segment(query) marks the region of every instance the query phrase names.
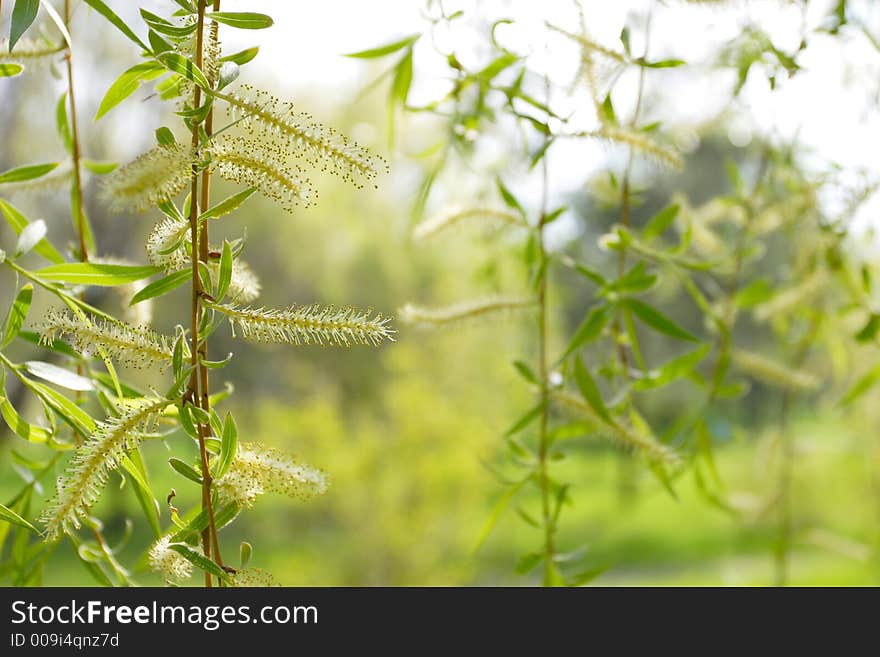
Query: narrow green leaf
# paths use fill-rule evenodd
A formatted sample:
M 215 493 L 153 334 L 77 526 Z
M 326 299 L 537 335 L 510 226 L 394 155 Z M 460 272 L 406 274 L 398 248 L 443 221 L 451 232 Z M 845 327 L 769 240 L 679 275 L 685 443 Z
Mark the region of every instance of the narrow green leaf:
M 252 187 L 230 196 L 201 214 L 199 218 L 200 221 L 211 219 L 216 219 L 232 212 L 238 208 L 258 190 Z
M 13 206 L 0 198 L 0 211 L 14 231 L 19 234 L 27 227 L 30 222 L 22 213 Z M 47 240 L 43 239 L 34 247 L 35 252 L 52 262 L 59 263 L 64 263 L 64 258 Z
M 474 552 L 478 551 L 487 538 L 514 496 L 530 478 L 526 478 L 508 487 L 493 507 L 479 534 L 474 547 Z
M 9 309 L 4 328 L 2 343 L 0 343 L 0 349 L 4 348 L 9 345 L 18 334 L 30 308 L 33 295 L 33 286 L 29 283 L 22 287 Z
M 34 376 L 67 389 L 75 391 L 88 391 L 94 389 L 94 384 L 87 378 L 51 363 L 40 361 L 28 361 L 24 363 L 25 369 Z
M 9 52 L 11 53 L 16 43 L 34 21 L 37 15 L 40 4 L 39 0 L 16 0 L 12 10 L 9 43 Z
M 131 300 L 129 305 L 135 305 L 145 300 L 160 296 L 182 285 L 191 280 L 192 274 L 192 269 L 185 269 L 165 276 L 149 284 L 139 291 Z
M 30 423 L 23 419 L 5 396 L 0 396 L 0 414 L 11 430 L 20 437 L 27 441 L 37 443 L 46 443 L 51 436 L 50 432 L 44 428 Z
M 37 534 L 41 533 L 30 523 L 15 512 L 4 505 L 0 504 L 0 520 L 23 527 Z
M 622 305 L 632 311 L 642 322 L 656 331 L 680 340 L 699 342 L 699 339 L 678 325 L 670 318 L 656 309 L 638 299 L 632 298 L 627 298 L 620 301 Z
M 224 62 L 232 62 L 241 66 L 253 60 L 257 55 L 259 51 L 259 47 L 252 47 L 236 53 L 222 57 L 219 61 Z
M 142 83 L 159 77 L 165 73 L 165 67 L 154 61 L 147 61 L 135 65 L 123 72 L 109 88 L 100 104 L 95 120 L 98 120 L 136 91 Z
M 25 69 L 21 64 L 15 63 L 0 63 L 0 78 L 5 77 L 15 77 L 23 73 Z
M 221 450 L 216 465 L 215 478 L 222 477 L 228 470 L 232 463 L 237 451 L 238 441 L 238 431 L 233 416 L 229 413 L 227 413 L 222 426 Z
M 56 130 L 67 152 L 72 154 L 73 144 L 70 125 L 67 112 L 67 94 L 63 92 L 56 106 Z
M 272 26 L 274 22 L 270 16 L 264 14 L 251 12 L 212 12 L 207 14 L 207 17 L 219 23 L 240 29 L 264 29 Z
M 583 346 L 597 339 L 606 325 L 610 317 L 610 307 L 606 305 L 593 306 L 585 319 L 576 331 L 564 353 L 563 353 L 558 362 L 563 361 L 570 355 Z
M 187 545 L 182 543 L 173 543 L 168 546 L 186 559 L 196 567 L 217 577 L 225 582 L 229 582 L 229 575 L 223 570 L 218 565 L 201 554 L 196 552 Z
M 525 380 L 535 385 L 540 385 L 540 381 L 528 365 L 522 361 L 518 360 L 513 362 L 514 367 Z
M 44 163 L 46 164 L 29 165 L 9 170 L 0 174 L 0 184 L 7 183 L 27 181 L 41 177 L 52 171 L 58 167 L 59 163 Z
M 353 58 L 367 59 L 380 58 L 403 49 L 415 43 L 420 37 L 422 33 L 415 33 L 400 40 L 387 44 L 373 48 L 343 55 L 343 56 Z
M 196 470 L 184 462 L 177 458 L 172 457 L 168 459 L 169 465 L 177 472 L 186 478 L 196 483 L 202 484 L 202 477 Z
M 574 370 L 575 380 L 583 398 L 588 403 L 595 413 L 605 421 L 609 423 L 613 423 L 613 421 L 596 384 L 588 369 L 584 366 L 581 358 L 574 359 Z
M 116 14 L 101 0 L 85 0 L 85 2 L 96 10 L 133 42 L 140 46 L 143 50 L 149 53 L 150 50 L 143 41 L 139 39 L 135 33 L 130 29 L 120 17 Z
M 863 395 L 876 385 L 880 379 L 880 365 L 876 365 L 858 380 L 840 401 L 838 405 L 843 406 L 850 404 Z
M 649 242 L 655 239 L 668 229 L 677 216 L 680 210 L 680 206 L 676 204 L 672 204 L 663 209 L 650 219 L 643 231 L 642 236 L 644 241 Z
M 163 64 L 169 70 L 179 74 L 194 82 L 204 89 L 211 90 L 211 85 L 201 70 L 191 61 L 182 55 L 175 52 L 164 52 L 157 55 L 157 60 Z
M 79 285 L 116 286 L 138 281 L 161 272 L 161 269 L 153 266 L 141 266 L 119 265 L 87 263 L 68 263 L 49 266 L 36 271 L 35 274 L 44 280 Z

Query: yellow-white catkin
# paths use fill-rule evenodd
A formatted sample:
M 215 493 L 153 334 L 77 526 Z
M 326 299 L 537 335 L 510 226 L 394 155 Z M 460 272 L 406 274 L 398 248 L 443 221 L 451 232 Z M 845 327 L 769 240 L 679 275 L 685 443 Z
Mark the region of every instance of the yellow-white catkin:
M 828 275 L 825 269 L 817 269 L 801 281 L 779 292 L 767 301 L 754 308 L 753 315 L 759 321 L 765 321 L 773 317 L 787 313 L 801 306 L 822 290 L 828 280 Z
M 146 248 L 148 258 L 151 264 L 162 269 L 169 274 L 191 266 L 190 257 L 184 246 L 185 241 L 191 229 L 188 222 L 167 218 L 155 225 L 147 239 Z
M 393 331 L 388 325 L 389 320 L 369 310 L 316 305 L 294 306 L 282 309 L 240 307 L 232 304 L 210 304 L 211 307 L 225 315 L 229 320 L 234 332 L 238 329 L 245 339 L 260 342 L 284 343 L 297 345 L 315 343 L 322 345 L 348 346 L 358 344 L 377 346 L 385 340 L 393 340 Z
M 159 414 L 171 403 L 167 400 L 154 398 L 142 398 L 128 401 L 125 410 L 119 415 L 97 423 L 95 429 L 77 449 L 57 481 L 56 494 L 49 502 L 40 519 L 45 526 L 49 540 L 57 538 L 62 532 L 70 532 L 80 528 L 82 521 L 99 498 L 108 480 L 111 471 L 115 469 L 130 450 L 135 449 L 140 443 L 142 432 L 148 430 Z
M 430 218 L 417 225 L 413 232 L 413 238 L 418 241 L 423 241 L 462 223 L 474 220 L 478 220 L 524 227 L 529 226 L 520 215 L 501 209 L 489 207 L 468 207 L 470 208 L 456 209 Z
M 53 56 L 63 51 L 65 47 L 64 43 L 54 44 L 43 39 L 37 40 L 33 40 L 27 37 L 22 37 L 16 43 L 14 49 L 10 52 L 8 39 L 0 40 L 0 63 L 7 62 L 29 62 L 37 60 L 47 60 Z
M 612 142 L 630 147 L 634 151 L 660 164 L 679 170 L 683 167 L 683 161 L 680 153 L 672 147 L 662 144 L 649 136 L 644 132 L 607 124 L 600 128 L 585 135 L 591 137 Z
M 216 94 L 227 102 L 233 115 L 239 118 L 242 126 L 251 133 L 255 142 L 260 143 L 268 132 L 284 142 L 285 150 L 293 149 L 296 157 L 323 171 L 329 171 L 360 187 L 363 180 L 373 180 L 381 170 L 388 170 L 385 161 L 354 142 L 334 129 L 320 124 L 307 114 L 294 112 L 293 103 L 283 101 L 264 91 L 243 85 L 240 92 L 230 95 Z
M 192 576 L 193 569 L 192 564 L 180 554 L 169 547 L 171 541 L 169 536 L 164 536 L 156 541 L 148 552 L 148 564 L 151 570 L 162 574 L 166 577 L 175 580 L 185 580 Z M 200 553 L 202 548 L 195 546 L 190 546 L 192 550 Z
M 325 472 L 309 465 L 299 463 L 292 457 L 274 448 L 258 443 L 239 443 L 237 451 L 227 472 L 214 482 L 214 487 L 221 500 L 239 505 L 252 506 L 256 498 L 265 493 L 272 493 L 305 499 L 324 494 L 329 486 L 329 477 Z
M 497 296 L 460 302 L 446 307 L 434 308 L 419 307 L 412 304 L 407 304 L 399 310 L 399 316 L 405 323 L 425 328 L 435 327 L 488 318 L 496 315 L 525 310 L 535 307 L 536 302 L 533 298 L 512 296 Z
M 301 168 L 287 163 L 287 155 L 283 146 L 271 139 L 251 140 L 236 136 L 219 138 L 210 146 L 211 162 L 211 170 L 226 180 L 256 188 L 265 196 L 275 201 L 286 211 L 292 212 L 298 204 L 308 208 L 313 202 L 315 194 L 308 179 L 304 177 Z
M 173 360 L 168 338 L 143 325 L 130 325 L 92 318 L 90 319 L 55 309 L 49 311 L 39 327 L 42 341 L 47 344 L 58 338 L 67 339 L 76 350 L 86 357 L 94 355 L 101 349 L 109 357 L 121 364 L 137 368 L 166 367 Z
M 795 370 L 759 354 L 742 350 L 735 350 L 732 354 L 732 360 L 739 369 L 760 381 L 767 384 L 782 388 L 803 391 L 813 391 L 819 388 L 821 382 L 818 377 L 809 372 L 801 370 Z
M 164 146 L 159 146 L 143 154 L 130 163 L 116 169 L 105 177 L 101 193 L 113 209 L 119 211 L 128 209 L 142 212 L 172 198 L 184 189 L 191 179 L 194 157 L 189 149 L 178 144 Z

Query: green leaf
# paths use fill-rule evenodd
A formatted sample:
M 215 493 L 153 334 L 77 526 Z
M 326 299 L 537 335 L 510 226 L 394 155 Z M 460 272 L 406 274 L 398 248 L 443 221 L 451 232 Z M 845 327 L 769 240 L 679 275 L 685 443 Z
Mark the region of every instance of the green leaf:
M 140 280 L 161 272 L 161 269 L 153 266 L 138 266 L 84 263 L 68 263 L 48 266 L 34 272 L 38 277 L 44 280 L 79 285 L 112 286 L 122 285 Z
M 643 59 L 638 59 L 637 63 L 642 66 L 649 68 L 661 69 L 662 68 L 673 68 L 685 65 L 687 63 L 683 60 L 677 59 L 671 59 L 652 62 L 649 62 Z
M 526 478 L 508 487 L 493 507 L 479 534 L 474 548 L 474 552 L 478 551 L 489 535 L 502 514 L 513 498 L 529 479 L 529 477 Z
M 537 565 L 543 561 L 544 557 L 543 553 L 533 552 L 524 555 L 520 558 L 515 568 L 515 572 L 522 575 L 529 574 Z
M 576 331 L 565 351 L 557 362 L 563 361 L 570 355 L 583 346 L 597 339 L 606 325 L 610 317 L 610 307 L 606 305 L 593 306 L 585 319 Z
M 520 203 L 504 184 L 500 176 L 496 178 L 496 185 L 501 196 L 505 204 L 512 209 L 516 210 L 521 216 L 526 217 L 526 212 Z
M 109 88 L 100 104 L 95 120 L 98 120 L 136 91 L 142 83 L 159 77 L 165 73 L 166 68 L 153 60 L 135 65 L 123 72 Z
M 219 218 L 232 212 L 238 208 L 258 190 L 254 186 L 243 191 L 230 196 L 201 214 L 199 218 L 200 221 Z
M 18 334 L 30 308 L 33 295 L 33 286 L 29 283 L 22 287 L 9 309 L 5 324 L 2 342 L 0 345 L 0 349 L 4 348 L 9 345 Z
M 16 0 L 12 10 L 9 43 L 9 52 L 11 53 L 16 43 L 34 21 L 37 15 L 40 4 L 39 0 Z
M 395 68 L 395 74 L 392 82 L 391 91 L 391 97 L 392 101 L 402 106 L 406 105 L 407 100 L 412 81 L 412 50 L 410 47 L 397 64 Z
M 157 55 L 157 60 L 163 64 L 169 70 L 179 74 L 194 82 L 199 86 L 206 90 L 211 90 L 211 85 L 200 69 L 191 61 L 182 55 L 174 52 L 165 52 Z
M 233 260 L 231 244 L 225 239 L 221 255 L 220 264 L 219 275 L 216 292 L 216 298 L 221 302 L 228 291 L 232 276 Z
M 61 139 L 66 151 L 72 154 L 73 144 L 70 125 L 67 113 L 67 94 L 63 92 L 56 106 L 56 129 L 58 134 Z
M 574 372 L 575 380 L 583 398 L 590 406 L 597 415 L 610 424 L 614 422 L 613 421 L 596 384 L 588 369 L 583 364 L 581 358 L 576 358 L 574 362 Z
M 229 582 L 229 575 L 215 563 L 192 549 L 188 545 L 181 543 L 172 543 L 168 547 L 182 556 L 195 566 L 202 570 L 211 574 L 219 578 L 225 582 Z
M 272 26 L 274 22 L 270 16 L 264 14 L 251 12 L 212 12 L 207 14 L 207 17 L 219 23 L 240 29 L 264 29 Z
M 24 363 L 25 369 L 34 376 L 67 389 L 75 391 L 88 391 L 94 389 L 94 385 L 91 380 L 61 367 L 44 361 L 28 361 Z
M 196 483 L 202 484 L 202 477 L 195 469 L 179 459 L 173 457 L 168 459 L 169 465 L 177 472 L 186 478 Z
M 135 33 L 130 29 L 120 17 L 116 14 L 101 0 L 85 0 L 85 2 L 96 10 L 133 42 L 140 46 L 143 50 L 149 53 L 150 50 L 143 41 L 139 39 Z
M 255 58 L 259 51 L 259 47 L 252 47 L 236 53 L 222 57 L 219 61 L 224 62 L 232 62 L 240 66 L 249 62 Z
M 23 419 L 5 396 L 0 396 L 0 414 L 10 429 L 20 437 L 27 441 L 37 443 L 44 443 L 48 441 L 51 436 L 51 432 L 44 428 L 30 423 Z
M 660 236 L 670 226 L 677 216 L 681 207 L 677 204 L 672 204 L 662 210 L 649 220 L 643 231 L 642 236 L 644 241 L 649 242 Z
M 21 74 L 25 69 L 21 64 L 15 63 L 0 63 L 0 77 L 15 77 Z
M 705 344 L 697 349 L 672 359 L 659 368 L 649 371 L 643 379 L 636 381 L 633 385 L 633 389 L 641 391 L 660 387 L 686 376 L 691 373 L 694 369 L 705 357 L 711 349 L 711 345 Z
M 0 214 L 1 212 L 15 232 L 19 234 L 27 227 L 30 222 L 24 215 L 13 206 L 0 198 Z M 46 259 L 56 263 L 64 263 L 64 258 L 47 240 L 43 239 L 34 248 L 35 251 Z
M 97 161 L 84 158 L 81 160 L 84 166 L 91 172 L 97 175 L 105 175 L 115 170 L 118 166 L 117 162 L 105 161 Z
M 253 550 L 252 545 L 246 541 L 242 541 L 240 545 L 240 568 L 242 569 L 246 568 L 250 560 Z
M 513 362 L 514 367 L 525 380 L 535 385 L 540 385 L 540 382 L 538 378 L 528 365 L 522 361 L 518 360 Z
M 170 274 L 153 282 L 146 286 L 137 293 L 132 298 L 129 305 L 133 306 L 145 300 L 160 296 L 167 293 L 191 280 L 192 274 L 192 269 L 187 269 Z
M 505 431 L 505 436 L 509 437 L 517 433 L 526 427 L 539 417 L 545 406 L 544 402 L 541 402 L 520 417 L 510 428 Z
M 82 409 L 58 392 L 42 383 L 22 377 L 22 382 L 38 396 L 44 402 L 64 419 L 68 424 L 81 433 L 85 435 L 91 434 L 95 428 L 95 421 Z
M 37 534 L 41 533 L 30 523 L 15 512 L 4 505 L 0 504 L 0 520 L 23 527 L 32 531 Z
M 216 465 L 216 470 L 214 474 L 215 479 L 223 476 L 229 469 L 237 452 L 238 442 L 238 430 L 233 416 L 229 413 L 227 413 L 222 426 L 221 450 Z
M 151 488 L 147 479 L 145 466 L 139 450 L 134 449 L 129 456 L 125 456 L 122 461 L 122 467 L 135 484 L 133 488 L 143 511 L 154 534 L 158 538 L 163 536 L 159 522 L 160 516 L 160 507 L 157 499 Z
M 876 365 L 867 373 L 858 380 L 841 400 L 839 403 L 840 407 L 850 404 L 863 395 L 876 385 L 880 379 L 880 365 Z
M 17 258 L 30 252 L 38 243 L 44 239 L 47 233 L 47 226 L 43 220 L 37 220 L 28 224 L 19 234 L 13 258 Z
M 58 167 L 59 163 L 47 163 L 43 164 L 31 165 L 16 168 L 0 174 L 0 184 L 25 181 L 38 178 L 50 172 Z
M 364 50 L 343 55 L 343 56 L 353 58 L 367 59 L 380 58 L 403 49 L 415 43 L 420 37 L 422 33 L 415 33 L 400 40 L 370 49 Z
M 656 309 L 637 299 L 631 298 L 621 299 L 620 304 L 634 313 L 644 324 L 665 335 L 681 340 L 699 342 L 699 339 L 678 325 L 670 318 Z

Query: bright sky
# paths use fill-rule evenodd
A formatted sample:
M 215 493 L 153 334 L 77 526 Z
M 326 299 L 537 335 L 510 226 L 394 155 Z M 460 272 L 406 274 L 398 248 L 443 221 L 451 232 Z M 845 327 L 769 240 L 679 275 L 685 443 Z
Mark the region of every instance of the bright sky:
M 848 38 L 842 48 L 841 39 L 815 34 L 801 60 L 805 72 L 782 82 L 774 93 L 760 75 L 752 75 L 735 106 L 727 107 L 732 78 L 708 75 L 709 58 L 720 45 L 736 37 L 750 20 L 768 32 L 779 47 L 792 52 L 800 41 L 801 4 L 769 0 L 728 3 L 729 9 L 695 7 L 673 0 L 655 9 L 651 50 L 653 58 L 678 57 L 699 68 L 700 83 L 694 85 L 694 73 L 684 69 L 657 72 L 652 83 L 661 85 L 660 94 L 672 100 L 663 115 L 669 124 L 687 125 L 727 110 L 735 117 L 729 136 L 736 145 L 744 145 L 755 132 L 780 140 L 796 137 L 814 153 L 808 162 L 819 171 L 834 163 L 845 167 L 849 183 L 856 183 L 859 168 L 880 172 L 880 104 L 880 54 L 861 35 Z M 276 27 L 255 36 L 261 45 L 263 62 L 274 62 L 273 71 L 279 83 L 298 88 L 354 89 L 363 82 L 365 63 L 339 56 L 344 52 L 371 47 L 424 29 L 421 0 L 325 0 L 306 5 L 265 0 L 224 0 L 223 9 L 264 11 L 276 17 Z M 543 21 L 574 27 L 578 18 L 572 0 L 475 0 L 467 1 L 445 0 L 446 11 L 478 7 L 481 15 L 514 18 L 516 26 L 499 29 L 499 38 L 518 52 L 534 52 L 532 66 L 547 69 L 561 84 L 570 79 L 577 56 L 563 38 L 549 36 Z M 653 0 L 584 0 L 585 14 L 591 35 L 613 48 L 618 45 L 616 37 L 626 22 L 644 13 Z M 430 98 L 442 90 L 443 64 L 426 42 L 417 48 L 414 102 Z M 835 0 L 812 0 L 806 22 L 814 28 L 826 16 Z M 860 212 L 860 223 L 880 226 L 880 193 Z M 634 80 L 622 80 L 615 97 L 616 106 L 626 109 L 634 98 Z M 866 3 L 868 23 L 880 34 L 880 3 Z M 255 34 L 226 35 L 226 48 L 253 44 Z M 465 37 L 454 44 L 463 61 L 479 52 Z M 558 164 L 556 170 L 583 177 L 583 169 Z M 633 29 L 633 50 L 638 53 L 643 46 Z M 827 200 L 830 208 L 838 202 L 832 194 Z

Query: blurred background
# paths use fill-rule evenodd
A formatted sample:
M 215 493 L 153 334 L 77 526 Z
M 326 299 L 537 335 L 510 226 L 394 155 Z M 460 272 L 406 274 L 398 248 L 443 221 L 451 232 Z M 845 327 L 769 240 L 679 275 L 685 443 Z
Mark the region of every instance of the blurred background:
M 377 350 L 251 346 L 219 334 L 211 343 L 212 357 L 237 356 L 214 380 L 235 382 L 230 402 L 243 439 L 282 446 L 332 474 L 327 496 L 304 504 L 266 495 L 221 535 L 226 550 L 233 551 L 244 537 L 254 545 L 253 565 L 267 569 L 284 585 L 520 585 L 538 581 L 514 572 L 515 562 L 539 540 L 537 532 L 508 511 L 478 550 L 474 547 L 501 489 L 488 466 L 502 449 L 502 434 L 532 402 L 510 361 L 533 352 L 533 324 L 514 317 L 429 333 L 395 322 L 396 341 Z M 245 257 L 265 283 L 261 302 L 269 306 L 316 302 L 371 307 L 391 317 L 407 302 L 444 303 L 472 296 L 474 291 L 522 286 L 522 273 L 495 242 L 458 233 L 427 249 L 410 238 L 426 165 L 417 156 L 437 140 L 440 122 L 424 115 L 396 116 L 394 142 L 390 145 L 386 81 L 368 89 L 386 63 L 341 56 L 426 30 L 424 5 L 407 0 L 331 0 L 309 4 L 224 0 L 223 9 L 263 11 L 275 17 L 275 27 L 260 33 L 221 31 L 226 53 L 258 44 L 262 51 L 243 79 L 287 99 L 387 158 L 392 171 L 373 189 L 355 190 L 328 176 L 315 179 L 321 202 L 290 215 L 258 197 L 219 228 L 232 238 L 246 232 Z M 766 75 L 751 75 L 734 99 L 737 71 L 716 69 L 718 53 L 758 25 L 782 51 L 796 49 L 804 24 L 816 29 L 835 15 L 838 1 L 810 2 L 661 3 L 652 23 L 652 54 L 689 62 L 648 86 L 645 112 L 662 119 L 687 158 L 681 173 L 652 167 L 638 173 L 647 191 L 636 221 L 643 221 L 681 192 L 698 203 L 729 191 L 726 161 L 752 168 L 767 145 L 798 143 L 798 166 L 811 175 L 833 170 L 835 183 L 844 186 L 880 169 L 880 51 L 860 35 L 816 34 L 798 60 L 798 75 L 780 74 L 772 93 Z M 773 577 L 774 515 L 761 512 L 771 481 L 778 398 L 773 390 L 755 389 L 714 417 L 718 468 L 732 506 L 712 504 L 689 475 L 677 478 L 674 499 L 649 472 L 627 466 L 630 456 L 598 443 L 580 451 L 565 466 L 574 488 L 560 535 L 604 568 L 596 584 L 770 584 Z M 794 491 L 797 530 L 791 565 L 792 584 L 879 584 L 880 575 L 880 442 L 876 393 L 842 411 L 833 376 L 845 381 L 877 355 L 865 348 L 839 372 L 828 366 L 822 392 L 797 405 L 791 422 L 797 445 Z M 89 158 L 126 162 L 153 145 L 155 127 L 175 124 L 170 108 L 143 86 L 129 103 L 96 123 L 92 119 L 105 89 L 138 58 L 122 37 L 81 3 L 76 3 L 73 26 L 81 128 Z M 469 67 L 485 56 L 482 37 L 498 17 L 515 21 L 501 37 L 510 48 L 534 53 L 534 67 L 562 81 L 572 78 L 579 64 L 575 46 L 550 37 L 544 21 L 577 29 L 577 7 L 567 0 L 536 2 L 445 2 L 447 12 L 466 8 L 473 36 L 451 45 Z M 626 153 L 604 144 L 572 144 L 552 151 L 552 196 L 570 207 L 553 229 L 553 249 L 610 257 L 595 250 L 595 242 L 616 220 L 616 213 L 602 204 L 595 174 L 620 165 Z M 0 170 L 58 158 L 63 149 L 55 134 L 54 106 L 65 85 L 48 63 L 16 79 L 0 79 Z M 144 262 L 143 241 L 159 215 L 110 215 L 98 200 L 99 180 L 91 179 L 85 191 L 101 254 Z M 639 53 L 649 2 L 583 2 L 590 32 L 613 46 L 624 25 L 633 24 L 633 50 Z M 416 44 L 410 103 L 416 107 L 443 93 L 447 83 L 441 33 Z M 446 169 L 425 205 L 426 216 L 485 192 L 486 184 L 464 165 Z M 46 218 L 56 245 L 73 241 L 65 192 L 10 197 L 30 218 Z M 560 275 L 550 285 L 567 310 L 553 317 L 555 335 L 570 336 L 590 302 L 581 282 Z M 880 217 L 880 199 L 860 206 L 849 242 L 851 256 L 872 263 L 877 256 L 872 229 Z M 143 448 L 156 492 L 177 486 L 179 508 L 199 500 L 165 464 L 166 446 L 151 442 Z M 137 514 L 135 496 L 111 485 L 98 510 L 111 541 L 122 536 L 123 517 Z M 27 455 L 29 448 L 4 427 L 0 431 L 0 500 L 22 485 L 9 451 Z M 92 584 L 65 542 L 47 566 L 44 583 L 54 585 Z M 170 333 L 188 307 L 187 292 L 179 290 L 153 309 L 156 328 Z M 150 531 L 141 520 L 122 555 L 136 564 Z M 135 4 L 162 14 L 170 2 L 110 3 L 121 15 L 136 21 Z M 633 101 L 635 80 L 621 80 L 614 104 L 622 114 Z M 843 202 L 830 184 L 819 209 L 832 216 Z M 498 145 L 479 151 L 481 160 L 504 167 L 505 149 Z M 38 413 L 9 380 L 6 391 L 25 415 Z M 531 208 L 539 198 L 525 176 L 517 191 Z M 868 1 L 863 17 L 880 34 L 880 10 Z M 6 304 L 14 290 L 8 270 L 1 273 L 0 291 Z M 658 402 L 674 408 L 689 398 L 677 389 Z M 160 583 L 141 563 L 133 578 L 140 583 Z M 688 312 L 682 299 L 670 299 L 666 312 L 673 316 Z M 14 236 L 3 224 L 0 245 L 10 249 Z M 15 345 L 10 353 L 25 358 L 28 345 Z M 32 309 L 31 322 L 45 309 L 44 299 Z M 216 198 L 233 189 L 217 183 Z M 2 21 L 8 26 L 9 3 L 4 3 Z

